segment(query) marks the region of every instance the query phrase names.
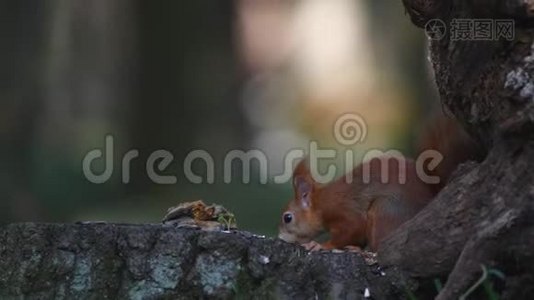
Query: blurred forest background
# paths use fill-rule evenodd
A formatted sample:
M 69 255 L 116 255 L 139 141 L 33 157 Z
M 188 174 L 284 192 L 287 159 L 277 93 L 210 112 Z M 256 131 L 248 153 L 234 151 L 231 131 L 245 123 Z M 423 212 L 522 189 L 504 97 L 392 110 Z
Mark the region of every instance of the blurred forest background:
M 243 185 L 239 172 L 233 173 L 236 178 L 230 185 L 222 181 L 224 155 L 231 149 L 260 149 L 268 155 L 271 175 L 281 173 L 284 154 L 290 149 L 306 146 L 311 139 L 323 146 L 343 149 L 332 140 L 332 129 L 336 117 L 345 112 L 357 112 L 366 118 L 369 132 L 367 142 L 354 148 L 360 155 L 365 149 L 394 147 L 409 152 L 418 124 L 437 102 L 426 60 L 424 33 L 411 25 L 399 0 L 191 0 L 187 1 L 93 0 L 60 0 L 38 1 L 0 0 L 0 191 L 0 218 L 1 222 L 102 220 L 122 222 L 159 222 L 168 208 L 180 202 L 201 199 L 222 204 L 234 212 L 240 228 L 268 235 L 274 235 L 283 204 L 293 195 L 290 184 L 260 184 L 258 180 Z M 104 184 L 91 184 L 82 173 L 82 160 L 87 153 L 96 148 L 103 149 L 106 134 L 115 136 L 114 176 Z M 216 175 L 215 184 L 189 184 L 183 174 L 183 159 L 193 149 L 205 149 L 215 158 Z M 178 176 L 178 184 L 157 186 L 147 178 L 145 163 L 148 156 L 157 149 L 165 149 L 174 154 L 174 162 L 165 173 Z M 129 185 L 121 182 L 121 158 L 129 149 L 139 149 L 140 157 L 133 161 Z M 194 167 L 200 174 L 206 170 L 200 162 Z

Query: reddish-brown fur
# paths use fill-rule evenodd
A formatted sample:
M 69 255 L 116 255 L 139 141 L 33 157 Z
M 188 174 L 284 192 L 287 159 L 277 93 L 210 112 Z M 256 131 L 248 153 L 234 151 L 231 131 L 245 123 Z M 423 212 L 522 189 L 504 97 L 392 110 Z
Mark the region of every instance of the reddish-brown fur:
M 402 224 L 419 212 L 433 197 L 437 191 L 436 185 L 426 184 L 417 176 L 415 162 L 409 159 L 399 161 L 395 158 L 383 156 L 371 160 L 356 167 L 352 172 L 352 183 L 347 182 L 347 175 L 327 185 L 321 185 L 315 182 L 305 161 L 300 162 L 293 174 L 293 185 L 296 195 L 288 204 L 284 214 L 291 214 L 291 222 L 286 223 L 282 220 L 280 227 L 280 238 L 292 242 L 306 243 L 317 237 L 319 233 L 325 230 L 329 232 L 331 239 L 322 245 L 323 249 L 342 248 L 348 246 L 368 247 L 371 251 L 377 251 L 380 242 Z M 457 134 L 465 135 L 459 127 L 445 133 L 451 135 L 454 142 L 452 146 L 438 139 L 440 143 L 438 150 L 445 150 L 444 170 L 439 170 L 437 174 L 442 176 L 441 180 L 445 181 L 456 165 L 467 159 L 466 153 L 471 152 L 457 142 Z M 387 166 L 387 176 L 383 182 L 384 171 L 382 165 Z M 403 170 L 406 174 L 404 183 L 399 177 Z M 448 130 L 451 126 L 439 126 Z M 367 182 L 364 174 L 369 174 Z M 433 132 L 438 135 L 444 132 Z M 451 137 L 441 135 L 446 139 Z M 399 168 L 405 165 L 405 169 Z

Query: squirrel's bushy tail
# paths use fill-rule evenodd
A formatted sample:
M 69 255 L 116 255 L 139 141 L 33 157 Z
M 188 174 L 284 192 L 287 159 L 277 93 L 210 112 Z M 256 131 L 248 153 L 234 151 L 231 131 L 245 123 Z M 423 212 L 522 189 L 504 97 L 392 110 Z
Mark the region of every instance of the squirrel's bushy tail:
M 427 173 L 433 176 L 438 176 L 440 179 L 440 183 L 431 186 L 437 194 L 448 182 L 451 175 L 461 163 L 471 160 L 480 160 L 484 154 L 478 144 L 470 137 L 457 120 L 441 113 L 432 117 L 421 130 L 417 147 L 417 155 L 427 150 L 437 150 L 443 157 L 443 161 L 433 170 L 427 170 Z

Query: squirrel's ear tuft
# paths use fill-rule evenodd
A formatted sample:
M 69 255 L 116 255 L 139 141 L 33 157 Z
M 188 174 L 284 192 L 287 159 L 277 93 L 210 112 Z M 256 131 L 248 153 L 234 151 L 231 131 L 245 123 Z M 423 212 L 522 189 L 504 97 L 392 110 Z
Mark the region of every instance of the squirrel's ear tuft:
M 313 192 L 315 183 L 308 167 L 307 160 L 303 159 L 296 167 L 293 173 L 293 184 L 295 195 L 295 197 L 303 208 L 307 208 L 311 207 L 311 196 Z
M 293 178 L 298 177 L 305 177 L 310 176 L 310 172 L 308 164 L 308 160 L 305 158 L 298 163 L 293 172 Z

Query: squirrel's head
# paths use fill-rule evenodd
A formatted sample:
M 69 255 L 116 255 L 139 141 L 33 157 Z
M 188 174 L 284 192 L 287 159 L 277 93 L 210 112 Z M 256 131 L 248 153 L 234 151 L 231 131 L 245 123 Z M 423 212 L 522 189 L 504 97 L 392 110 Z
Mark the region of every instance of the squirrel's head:
M 317 209 L 314 205 L 313 199 L 317 192 L 318 186 L 311 174 L 307 164 L 306 160 L 302 160 L 295 169 L 293 173 L 293 178 L 294 198 L 289 201 L 282 214 L 279 227 L 279 238 L 287 242 L 292 242 L 305 243 L 310 241 L 318 235 L 322 229 L 322 225 L 321 218 Z

